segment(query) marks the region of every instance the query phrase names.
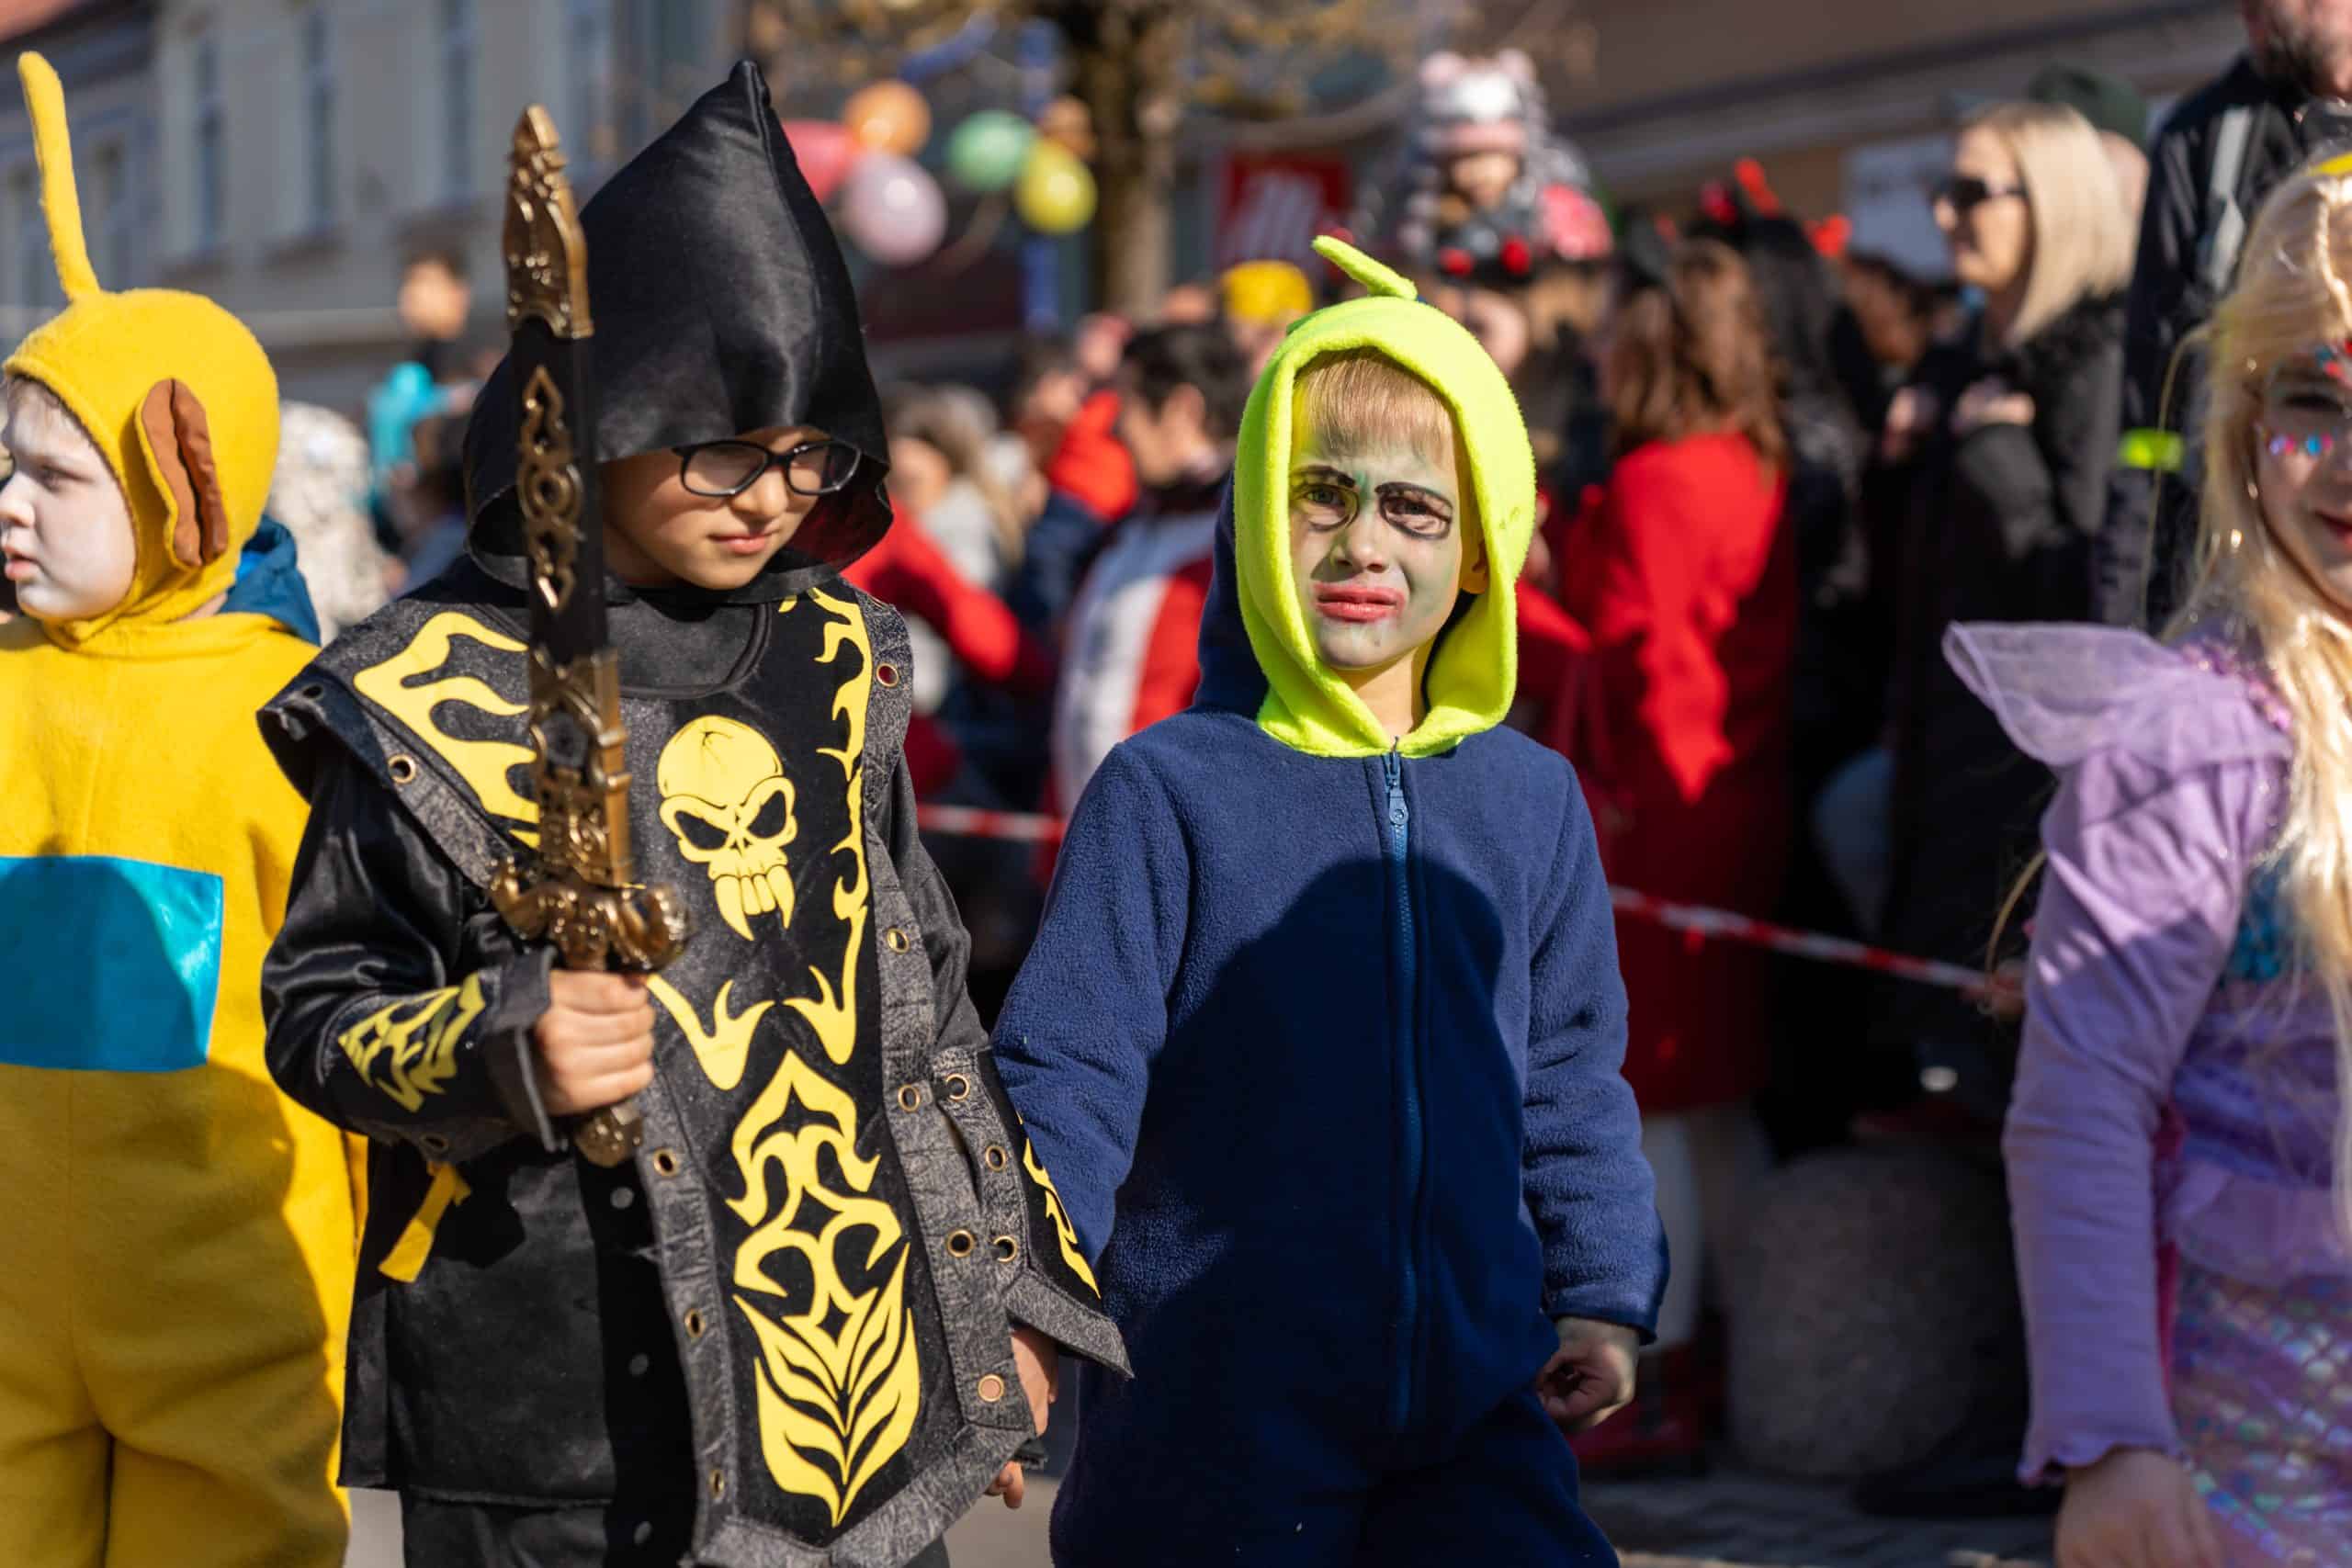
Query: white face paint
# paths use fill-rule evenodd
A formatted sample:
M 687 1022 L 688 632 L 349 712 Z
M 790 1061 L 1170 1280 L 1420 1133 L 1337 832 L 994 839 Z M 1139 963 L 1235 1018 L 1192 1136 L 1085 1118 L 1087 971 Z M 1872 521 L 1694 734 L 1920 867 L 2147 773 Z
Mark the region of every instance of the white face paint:
M 137 545 L 125 495 L 96 445 L 62 406 L 37 387 L 23 387 L 11 394 L 3 442 L 14 460 L 15 472 L 0 489 L 0 558 L 22 611 L 40 619 L 61 623 L 92 618 L 119 606 L 133 585 Z

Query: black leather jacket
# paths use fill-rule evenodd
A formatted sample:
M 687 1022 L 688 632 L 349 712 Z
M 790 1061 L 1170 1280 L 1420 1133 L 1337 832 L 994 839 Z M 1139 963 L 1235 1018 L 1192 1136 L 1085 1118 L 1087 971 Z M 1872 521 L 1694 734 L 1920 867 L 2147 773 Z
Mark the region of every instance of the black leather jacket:
M 2178 352 L 2218 304 L 2211 249 L 2233 199 L 2238 221 L 2249 226 L 2263 198 L 2291 173 L 2321 154 L 2352 146 L 2352 117 L 2343 107 L 2314 99 L 2298 85 L 2265 77 L 2243 56 L 2230 70 L 2186 99 L 2168 118 L 2150 150 L 2151 168 L 2133 277 L 2128 296 L 2120 424 L 2128 455 L 2109 479 L 2105 524 L 2097 536 L 2093 573 L 2098 614 L 2109 624 L 2163 626 L 2184 600 L 2199 502 L 2188 480 L 2196 467 L 2193 457 L 2179 472 L 2160 471 L 2130 438 L 2136 432 L 2166 432 L 2194 446 L 2201 400 L 2202 367 L 2197 352 Z M 2223 124 L 2234 111 L 2246 116 L 2245 141 L 2233 181 L 2216 178 Z

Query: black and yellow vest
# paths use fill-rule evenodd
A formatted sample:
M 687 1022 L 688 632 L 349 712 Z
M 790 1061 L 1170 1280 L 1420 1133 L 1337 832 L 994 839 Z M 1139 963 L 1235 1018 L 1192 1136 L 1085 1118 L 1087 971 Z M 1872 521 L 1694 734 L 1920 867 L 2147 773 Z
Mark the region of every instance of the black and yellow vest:
M 694 921 L 685 952 L 650 982 L 657 1007 L 657 1081 L 639 1100 L 647 1134 L 637 1161 L 691 1408 L 699 1497 L 696 1558 L 716 1564 L 896 1564 L 941 1534 L 1031 1432 L 1009 1349 L 1009 1324 L 1027 1323 L 1081 1353 L 1124 1370 L 1124 1356 L 1057 1198 L 1026 1143 L 976 1028 L 944 1042 L 928 945 L 888 850 L 894 770 L 909 716 L 909 648 L 899 617 L 854 589 L 833 581 L 764 607 L 732 678 L 707 693 L 664 693 L 648 670 L 625 693 L 636 874 L 677 888 Z M 342 637 L 275 706 L 335 738 L 477 887 L 534 839 L 537 813 L 529 796 L 522 612 L 430 595 L 398 602 Z

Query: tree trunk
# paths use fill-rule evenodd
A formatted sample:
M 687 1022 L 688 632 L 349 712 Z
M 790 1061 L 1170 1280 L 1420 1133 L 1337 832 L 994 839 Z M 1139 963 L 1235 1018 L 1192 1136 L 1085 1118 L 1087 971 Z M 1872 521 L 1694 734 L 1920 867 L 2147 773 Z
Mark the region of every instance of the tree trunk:
M 1100 198 L 1092 232 L 1095 297 L 1101 308 L 1140 319 L 1154 313 L 1170 287 L 1172 201 L 1176 169 L 1176 134 L 1182 118 L 1184 19 L 1178 8 L 1160 0 L 1094 0 L 1055 7 L 1052 13 L 1071 51 L 1077 93 L 1091 114 L 1098 144 L 1095 169 Z

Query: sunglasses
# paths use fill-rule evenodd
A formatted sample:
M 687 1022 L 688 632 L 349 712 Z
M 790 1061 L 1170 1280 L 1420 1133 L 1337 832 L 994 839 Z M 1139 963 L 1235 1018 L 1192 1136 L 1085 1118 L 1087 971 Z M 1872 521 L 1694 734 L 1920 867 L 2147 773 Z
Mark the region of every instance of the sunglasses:
M 736 440 L 721 440 L 677 447 L 684 489 L 696 495 L 715 499 L 732 497 L 749 489 L 773 467 L 783 468 L 789 490 L 805 496 L 820 496 L 839 491 L 850 482 L 859 467 L 860 453 L 844 442 L 827 438 L 799 444 L 779 454 L 758 444 Z
M 1937 182 L 1930 189 L 1931 202 L 1949 205 L 1955 213 L 1965 215 L 1979 206 L 1993 200 L 2025 197 L 2023 186 L 1994 184 L 1975 176 L 1950 175 Z

